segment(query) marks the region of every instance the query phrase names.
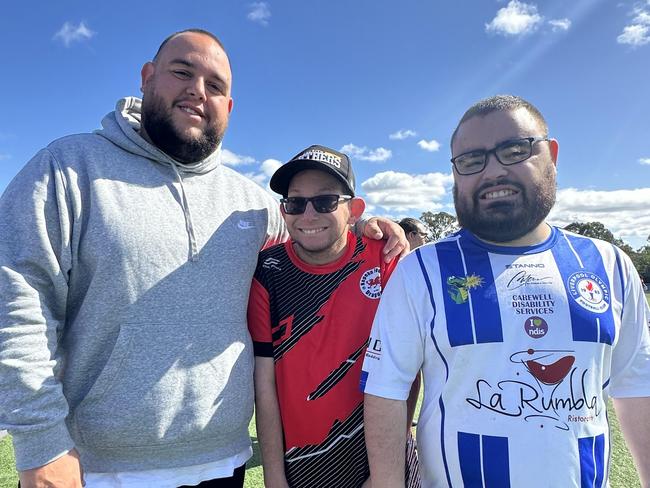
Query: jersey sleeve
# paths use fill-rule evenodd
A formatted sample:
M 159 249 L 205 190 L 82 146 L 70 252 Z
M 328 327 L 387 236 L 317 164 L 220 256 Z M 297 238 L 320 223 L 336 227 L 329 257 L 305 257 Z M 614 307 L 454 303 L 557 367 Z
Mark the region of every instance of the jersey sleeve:
M 613 353 L 610 387 L 610 395 L 615 398 L 638 397 L 650 397 L 650 335 L 649 330 L 650 310 L 644 294 L 639 276 L 629 258 L 621 252 L 625 281 L 624 300 L 620 332 L 620 336 Z
M 362 370 L 360 389 L 365 393 L 396 400 L 404 400 L 408 397 L 413 380 L 422 366 L 424 350 L 422 327 L 423 316 L 417 293 L 413 293 L 410 281 L 418 277 L 409 277 L 416 260 L 407 258 L 396 267 L 383 293 L 376 313 Z
M 269 299 L 268 292 L 256 278 L 254 278 L 251 287 L 248 308 L 248 323 L 249 331 L 253 341 L 254 353 L 256 356 L 269 357 L 273 357 Z

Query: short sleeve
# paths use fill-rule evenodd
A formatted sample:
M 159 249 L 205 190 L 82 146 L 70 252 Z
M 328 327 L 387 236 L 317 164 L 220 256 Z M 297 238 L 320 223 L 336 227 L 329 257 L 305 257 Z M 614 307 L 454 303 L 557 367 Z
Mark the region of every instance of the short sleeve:
M 382 295 L 372 327 L 371 335 L 362 370 L 360 388 L 365 393 L 396 400 L 404 400 L 408 397 L 412 383 L 422 365 L 424 346 L 423 336 L 421 328 L 422 316 L 409 286 L 409 260 L 412 264 L 415 256 L 411 256 L 398 264 Z
M 255 356 L 273 357 L 269 298 L 268 293 L 264 287 L 254 277 L 251 287 L 248 308 L 248 328 L 253 341 L 254 349 Z
M 612 366 L 610 386 L 610 395 L 615 398 L 638 397 L 650 397 L 650 335 L 649 330 L 650 310 L 641 285 L 640 279 L 629 258 L 623 254 L 624 276 L 627 276 L 620 333 L 620 337 L 614 349 L 612 360 Z

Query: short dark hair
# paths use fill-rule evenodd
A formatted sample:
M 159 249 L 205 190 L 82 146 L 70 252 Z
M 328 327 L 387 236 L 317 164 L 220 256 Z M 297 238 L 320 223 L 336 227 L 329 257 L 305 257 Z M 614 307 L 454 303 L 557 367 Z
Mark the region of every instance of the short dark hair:
M 176 37 L 182 34 L 187 33 L 196 33 L 208 36 L 214 40 L 225 53 L 226 50 L 223 44 L 217 36 L 210 32 L 206 30 L 198 28 L 190 28 L 175 32 L 168 36 L 160 45 L 153 59 L 155 61 L 156 61 L 165 45 L 171 40 Z
M 425 225 L 419 220 L 411 217 L 407 217 L 402 219 L 398 224 L 400 225 L 406 234 L 413 232 L 418 233 L 419 231 L 418 225 Z
M 450 143 L 452 146 L 461 125 L 470 118 L 477 116 L 484 116 L 490 113 L 500 111 L 513 111 L 519 108 L 525 108 L 541 126 L 543 130 L 543 134 L 539 134 L 544 137 L 548 137 L 548 126 L 546 121 L 540 111 L 532 104 L 523 98 L 513 95 L 497 95 L 480 100 L 469 108 L 462 117 L 452 135 Z

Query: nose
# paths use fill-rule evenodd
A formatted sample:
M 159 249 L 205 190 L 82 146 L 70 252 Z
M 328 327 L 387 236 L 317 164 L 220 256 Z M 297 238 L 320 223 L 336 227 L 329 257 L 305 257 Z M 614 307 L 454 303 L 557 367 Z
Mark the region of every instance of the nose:
M 483 177 L 491 179 L 497 179 L 506 175 L 507 173 L 507 168 L 497 160 L 496 156 L 493 151 L 487 155 L 486 166 L 483 172 Z
M 305 212 L 303 213 L 303 217 L 306 218 L 313 219 L 317 217 L 319 213 L 315 210 L 311 201 L 308 201 L 306 205 Z
M 193 97 L 197 98 L 202 101 L 206 99 L 204 82 L 202 78 L 198 76 L 189 80 L 189 84 L 187 88 L 187 92 Z

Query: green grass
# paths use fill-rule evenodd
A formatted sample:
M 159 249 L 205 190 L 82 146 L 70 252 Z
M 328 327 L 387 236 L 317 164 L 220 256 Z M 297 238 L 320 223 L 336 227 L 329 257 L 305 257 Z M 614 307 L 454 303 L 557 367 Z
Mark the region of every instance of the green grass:
M 611 488 L 637 488 L 641 486 L 633 463 L 624 441 L 620 433 L 618 421 L 612 408 L 608 408 L 612 431 L 612 459 L 610 477 Z M 14 464 L 13 451 L 9 437 L 0 440 L 0 488 L 15 488 L 17 484 L 17 477 Z M 261 462 L 254 421 L 250 425 L 250 434 L 253 441 L 254 456 L 247 464 L 245 488 L 263 488 L 263 480 Z

